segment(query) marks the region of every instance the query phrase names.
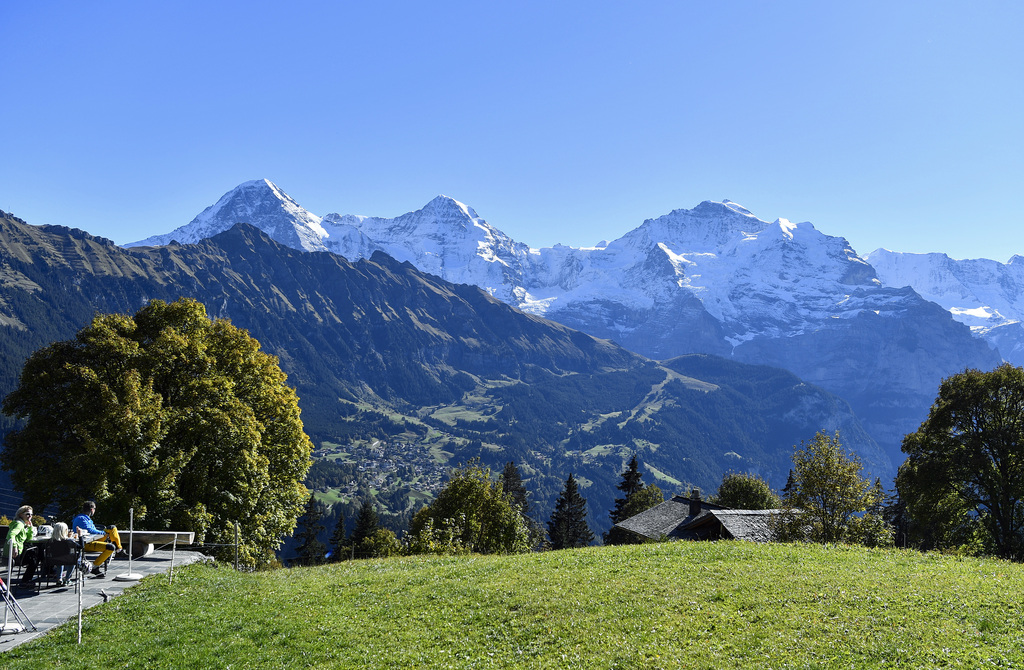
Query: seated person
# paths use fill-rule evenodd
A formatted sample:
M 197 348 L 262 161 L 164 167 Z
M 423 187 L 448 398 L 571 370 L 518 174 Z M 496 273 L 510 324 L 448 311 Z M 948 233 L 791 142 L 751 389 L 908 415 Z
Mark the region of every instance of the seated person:
M 15 520 L 9 526 L 5 547 L 10 547 L 13 552 L 12 565 L 22 565 L 24 569 L 19 586 L 29 586 L 33 578 L 38 562 L 38 548 L 33 546 L 26 549 L 24 544 L 34 538 L 34 528 L 32 524 L 33 511 L 31 506 L 23 505 L 17 511 Z
M 45 547 L 46 565 L 51 566 L 55 569 L 58 586 L 62 587 L 67 585 L 72 570 L 78 559 L 79 546 L 77 533 L 69 533 L 67 524 L 60 522 L 54 524 L 53 536 Z
M 122 547 L 116 526 L 98 527 L 93 523 L 92 518 L 96 510 L 96 504 L 92 501 L 87 501 L 83 504 L 82 513 L 73 518 L 72 527 L 78 535 L 92 541 L 87 541 L 85 545 L 85 551 L 100 551 L 100 555 L 94 563 L 91 573 L 99 578 L 104 576 L 100 568 L 116 551 L 118 556 L 127 554 Z M 103 536 L 93 539 L 88 536 Z

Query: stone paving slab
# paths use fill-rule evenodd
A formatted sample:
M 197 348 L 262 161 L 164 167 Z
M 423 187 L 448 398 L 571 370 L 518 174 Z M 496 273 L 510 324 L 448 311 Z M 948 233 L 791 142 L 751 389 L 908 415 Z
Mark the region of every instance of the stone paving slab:
M 73 584 L 60 588 L 52 584 L 39 590 L 14 588 L 13 594 L 21 608 L 37 629 L 28 629 L 23 632 L 0 634 L 0 653 L 39 637 L 55 627 L 77 618 L 79 596 Z M 125 559 L 113 559 L 109 564 L 106 578 L 101 578 L 89 575 L 85 578 L 82 593 L 82 610 L 104 603 L 102 591 L 110 598 L 120 595 L 138 581 L 119 581 L 114 577 L 129 574 L 129 561 Z M 144 576 L 155 574 L 168 574 L 172 567 L 172 551 L 153 551 L 147 556 L 131 559 L 131 572 Z M 202 553 L 178 550 L 174 553 L 173 568 L 208 559 Z M 6 607 L 0 599 L 0 623 L 3 623 Z M 7 612 L 7 622 L 18 622 L 17 618 Z

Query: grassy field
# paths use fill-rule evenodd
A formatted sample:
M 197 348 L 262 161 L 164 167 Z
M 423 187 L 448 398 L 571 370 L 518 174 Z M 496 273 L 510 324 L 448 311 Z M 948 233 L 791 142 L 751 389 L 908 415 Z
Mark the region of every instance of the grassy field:
M 855 548 L 719 542 L 593 548 L 510 557 L 423 557 L 350 563 L 243 575 L 222 567 L 193 566 L 182 570 L 173 583 L 150 577 L 121 597 L 87 611 L 81 647 L 75 645 L 75 626 L 67 626 L 0 656 L 2 667 L 147 668 L 703 668 L 1024 667 L 1024 628 L 1020 608 L 1024 594 L 1024 566 L 999 561 Z

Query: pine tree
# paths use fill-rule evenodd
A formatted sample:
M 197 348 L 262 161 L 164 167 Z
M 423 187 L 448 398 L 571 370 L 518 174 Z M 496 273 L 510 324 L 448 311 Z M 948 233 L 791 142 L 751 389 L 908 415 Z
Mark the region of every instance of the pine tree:
M 320 522 L 323 515 L 322 508 L 311 493 L 305 509 L 298 521 L 298 530 L 296 536 L 300 543 L 297 549 L 299 563 L 305 565 L 315 565 L 323 562 L 327 547 L 318 539 L 320 534 L 325 528 Z
M 627 539 L 622 531 L 614 528 L 614 525 L 628 518 L 623 512 L 633 495 L 643 489 L 642 476 L 638 469 L 638 463 L 634 452 L 627 466 L 626 471 L 622 473 L 622 480 L 616 487 L 625 494 L 622 498 L 616 498 L 613 510 L 609 514 L 613 527 L 603 535 L 603 542 L 607 545 L 624 543 Z
M 514 461 L 510 461 L 505 466 L 500 476 L 500 479 L 504 493 L 509 496 L 512 502 L 518 506 L 521 514 L 528 519 L 529 511 L 529 505 L 528 494 L 522 480 L 521 474 Z
M 329 541 L 332 560 L 339 561 L 345 559 L 346 537 L 346 530 L 345 526 L 344 511 L 339 512 L 337 522 Z
M 532 518 L 528 492 L 524 484 L 519 470 L 514 461 L 510 461 L 505 466 L 500 476 L 500 481 L 502 485 L 502 489 L 505 494 L 518 509 L 529 534 L 530 547 L 534 547 L 543 540 L 543 531 L 538 522 Z
M 793 469 L 791 468 L 789 471 L 786 483 L 781 491 L 783 495 L 790 495 L 795 493 L 796 482 Z
M 586 501 L 579 493 L 577 483 L 571 472 L 556 503 L 554 511 L 548 524 L 548 532 L 552 548 L 557 549 L 581 547 L 587 546 L 595 538 L 586 521 Z
M 639 541 L 639 537 L 614 526 L 619 523 L 662 502 L 663 496 L 660 489 L 656 486 L 645 487 L 642 481 L 642 474 L 638 469 L 638 463 L 634 453 L 627 466 L 626 471 L 622 473 L 622 480 L 616 487 L 624 493 L 624 497 L 615 499 L 615 505 L 609 516 L 613 525 L 602 537 L 604 544 L 609 545 L 632 543 Z
M 367 538 L 371 537 L 377 530 L 379 526 L 379 518 L 372 502 L 368 499 L 364 499 L 357 515 L 351 537 L 349 538 L 350 544 L 358 555 L 360 544 Z

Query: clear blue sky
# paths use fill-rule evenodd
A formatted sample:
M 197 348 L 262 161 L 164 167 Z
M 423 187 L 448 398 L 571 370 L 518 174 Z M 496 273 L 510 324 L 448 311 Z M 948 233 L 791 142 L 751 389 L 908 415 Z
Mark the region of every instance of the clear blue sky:
M 1024 250 L 1024 226 L 1019 203 L 1024 185 L 1024 2 L 602 2 L 289 2 L 78 2 L 7 0 L 0 7 L 0 207 L 36 224 L 55 223 L 126 242 L 181 226 L 236 185 L 251 178 L 270 178 L 310 211 L 393 216 L 419 208 L 440 192 L 462 201 L 515 239 L 535 247 L 562 243 L 577 246 L 620 236 L 646 219 L 707 200 L 734 199 L 762 218 L 810 221 L 825 233 L 845 236 L 862 255 L 878 247 L 1004 260 Z

